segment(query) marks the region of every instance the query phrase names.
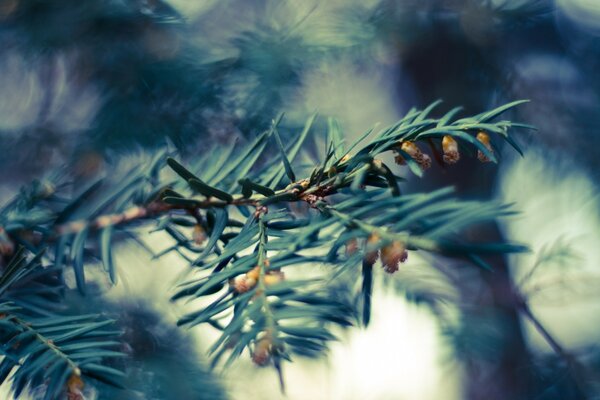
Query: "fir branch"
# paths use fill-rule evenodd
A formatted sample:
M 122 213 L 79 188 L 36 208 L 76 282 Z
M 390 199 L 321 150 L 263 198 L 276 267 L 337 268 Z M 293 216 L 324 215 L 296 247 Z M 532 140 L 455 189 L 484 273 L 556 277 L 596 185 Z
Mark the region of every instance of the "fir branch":
M 12 389 L 17 398 L 26 387 L 33 389 L 38 386 L 45 385 L 45 399 L 54 399 L 67 392 L 75 396 L 84 384 L 82 377 L 100 380 L 116 386 L 120 386 L 119 379 L 124 376 L 121 372 L 113 368 L 101 365 L 105 360 L 125 355 L 115 349 L 121 344 L 114 340 L 121 333 L 103 329 L 113 324 L 112 320 L 101 319 L 99 315 L 64 316 L 52 311 L 54 307 L 50 302 L 58 302 L 63 299 L 55 291 L 56 283 L 38 279 L 57 272 L 53 269 L 42 267 L 40 263 L 43 255 L 40 253 L 28 261 L 25 250 L 21 247 L 13 257 L 0 278 L 0 340 L 2 344 L 0 351 L 4 358 L 0 364 L 0 383 L 4 382 L 13 370 Z M 44 302 L 45 310 L 41 310 L 33 300 L 38 297 Z
M 197 258 L 191 261 L 194 276 L 179 285 L 172 299 L 214 297 L 208 306 L 182 317 L 177 324 L 191 326 L 206 323 L 223 331 L 211 349 L 214 365 L 226 352 L 230 352 L 226 366 L 248 349 L 257 365 L 272 363 L 281 375 L 281 360 L 290 358 L 289 352 L 317 357 L 326 350 L 326 342 L 335 338 L 330 332 L 330 325 L 350 326 L 355 318 L 355 311 L 346 299 L 330 296 L 331 284 L 316 280 L 290 281 L 285 279 L 283 270 L 299 264 L 333 264 L 340 270 L 357 268 L 366 262 L 371 268 L 363 277 L 363 322 L 369 322 L 372 266 L 380 258 L 385 271 L 393 274 L 406 258 L 407 252 L 421 250 L 453 257 L 474 258 L 479 254 L 525 251 L 525 247 L 503 243 L 466 243 L 459 238 L 461 230 L 471 225 L 511 214 L 510 208 L 489 203 L 458 201 L 450 197 L 451 189 L 424 194 L 402 194 L 399 184 L 404 180 L 378 157 L 385 152 L 396 152 L 396 161 L 420 176 L 430 165 L 429 158 L 417 144 L 440 142 L 449 162 L 456 162 L 457 141 L 473 148 L 481 161 L 495 161 L 491 137 L 505 140 L 520 150 L 508 132 L 510 128 L 523 126 L 506 121 L 492 122 L 492 118 L 522 103 L 517 101 L 476 116 L 454 120 L 456 110 L 436 119 L 430 116 L 437 102 L 423 110 L 413 110 L 395 124 L 378 132 L 370 130 L 347 148 L 335 124 L 330 123 L 325 158 L 310 170 L 295 167 L 295 161 L 316 117 L 310 118 L 294 143 L 286 149 L 278 135 L 279 117 L 269 129 L 243 148 L 230 147 L 223 157 L 211 156 L 211 163 L 200 163 L 188 168 L 172 158 L 155 157 L 148 169 L 140 168 L 123 181 L 113 185 L 99 181 L 82 190 L 65 204 L 56 208 L 55 193 L 31 196 L 27 201 L 13 202 L 0 211 L 0 222 L 11 241 L 34 248 L 48 244 L 56 246 L 53 261 L 62 269 L 69 249 L 78 287 L 83 293 L 85 288 L 84 265 L 90 239 L 100 241 L 100 257 L 114 282 L 114 267 L 111 254 L 112 228 L 136 236 L 130 228 L 143 221 L 158 221 L 156 230 L 164 230 L 176 243 L 160 255 L 170 251 L 198 253 Z M 268 140 L 274 136 L 281 158 L 264 163 Z M 177 181 L 164 180 L 157 173 L 165 163 L 182 179 Z M 32 240 L 23 235 L 26 231 L 43 233 Z M 346 257 L 339 257 L 338 250 L 346 247 Z M 238 222 L 238 214 L 247 220 Z

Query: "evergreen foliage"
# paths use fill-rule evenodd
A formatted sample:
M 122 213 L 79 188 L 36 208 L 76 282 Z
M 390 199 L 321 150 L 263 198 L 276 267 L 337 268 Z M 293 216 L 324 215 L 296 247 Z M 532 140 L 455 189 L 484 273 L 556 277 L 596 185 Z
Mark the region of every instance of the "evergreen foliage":
M 326 350 L 327 342 L 335 338 L 331 326 L 349 327 L 361 321 L 366 326 L 370 318 L 373 265 L 380 256 L 384 271 L 394 273 L 410 252 L 422 251 L 467 259 L 484 268 L 488 268 L 481 255 L 526 251 L 524 246 L 507 243 L 466 242 L 460 235 L 465 227 L 512 214 L 511 207 L 485 202 L 458 200 L 449 188 L 421 194 L 402 194 L 399 187 L 402 180 L 383 159 L 394 151 L 397 161 L 419 176 L 428 165 L 418 144 L 428 144 L 434 153 L 447 153 L 450 137 L 461 151 L 486 161 L 497 161 L 488 134 L 519 149 L 511 135 L 512 129 L 532 127 L 495 118 L 523 101 L 517 101 L 470 118 L 456 118 L 457 108 L 438 119 L 430 115 L 437 102 L 423 110 L 412 110 L 397 123 L 376 133 L 372 128 L 354 143 L 346 143 L 337 123 L 329 119 L 326 132 L 316 135 L 313 115 L 289 145 L 284 145 L 277 131 L 282 115 L 275 119 L 269 129 L 244 146 L 235 143 L 226 148 L 216 148 L 186 167 L 163 150 L 146 165 L 137 167 L 117 182 L 104 178 L 87 185 L 67 184 L 57 177 L 35 182 L 1 210 L 0 219 L 4 237 L 3 255 L 11 259 L 2 276 L 3 325 L 5 336 L 3 371 L 5 380 L 14 365 L 20 364 L 12 380 L 15 393 L 47 383 L 46 398 L 52 398 L 63 389 L 74 390 L 80 375 L 115 384 L 123 374 L 103 361 L 123 355 L 116 348 L 119 333 L 105 328 L 113 322 L 88 315 L 67 316 L 40 306 L 39 296 L 59 303 L 63 277 L 70 269 L 81 295 L 87 290 L 85 273 L 88 261 L 100 260 L 113 284 L 117 276 L 111 250 L 118 238 L 138 236 L 140 226 L 155 224 L 154 230 L 165 231 L 176 243 L 155 257 L 174 251 L 190 262 L 190 272 L 177 286 L 172 300 L 208 298 L 206 305 L 180 319 L 177 325 L 194 326 L 206 323 L 222 333 L 210 349 L 215 366 L 226 354 L 225 367 L 247 351 L 258 365 L 272 364 L 281 374 L 281 363 L 295 355 L 318 356 Z M 363 278 L 362 291 L 356 295 L 337 289 L 336 276 L 361 267 Z M 318 137 L 326 137 L 324 158 L 312 165 L 300 162 L 311 159 L 303 150 L 308 139 L 317 144 Z M 311 265 L 329 265 L 327 273 L 316 279 L 288 279 L 294 269 Z M 27 262 L 26 253 L 37 254 Z M 49 274 L 61 279 L 46 279 Z
M 219 335 L 209 348 L 212 368 L 227 368 L 240 357 L 250 356 L 256 365 L 275 367 L 283 385 L 284 362 L 298 356 L 321 357 L 340 330 L 370 323 L 374 282 L 378 274 L 416 302 L 430 307 L 457 354 L 475 374 L 465 374 L 475 382 L 481 358 L 530 382 L 536 398 L 586 398 L 595 383 L 578 359 L 562 348 L 531 312 L 523 283 L 549 258 L 573 256 L 561 247 L 542 256 L 523 281 L 512 283 L 507 265 L 502 272 L 488 260 L 527 250 L 523 245 L 502 241 L 471 241 L 468 231 L 514 214 L 513 206 L 462 198 L 450 188 L 406 194 L 403 173 L 424 177 L 426 168 L 456 163 L 462 157 L 497 162 L 504 142 L 523 155 L 513 132 L 533 127 L 498 118 L 525 101 L 512 102 L 478 115 L 460 118 L 461 107 L 436 117 L 437 102 L 421 110 L 412 109 L 394 125 L 378 131 L 373 128 L 352 144 L 334 119 L 311 116 L 301 128 L 298 109 L 272 119 L 295 95 L 308 69 L 343 56 L 358 64 L 370 63 L 384 43 L 398 68 L 411 75 L 424 102 L 439 97 L 462 103 L 469 112 L 502 97 L 522 97 L 512 94 L 501 61 L 512 62 L 513 49 L 499 44 L 514 41 L 519 31 L 540 23 L 533 38 L 553 36 L 563 52 L 563 37 L 554 27 L 552 0 L 495 1 L 475 0 L 414 2 L 383 0 L 372 6 L 339 7 L 327 27 L 311 26 L 303 16 L 291 24 L 272 17 L 268 0 L 251 3 L 265 13 L 241 30 L 228 23 L 226 35 L 213 34 L 210 13 L 195 22 L 198 36 L 190 40 L 190 26 L 177 11 L 161 0 L 7 0 L 0 5 L 0 39 L 41 66 L 39 80 L 50 87 L 36 116 L 18 132 L 2 129 L 2 143 L 2 169 L 20 174 L 34 164 L 45 169 L 47 160 L 28 157 L 14 168 L 13 160 L 45 140 L 58 138 L 62 161 L 74 161 L 70 167 L 54 171 L 28 185 L 0 210 L 0 382 L 9 382 L 16 397 L 27 392 L 35 398 L 80 398 L 84 387 L 97 387 L 100 399 L 163 398 L 221 398 L 225 396 L 189 349 L 194 345 L 178 328 L 154 315 L 101 299 L 104 285 L 118 285 L 119 270 L 128 268 L 112 256 L 117 245 L 126 242 L 141 244 L 155 259 L 175 252 L 189 267 L 171 293 L 172 301 L 193 303 L 196 309 L 178 319 L 177 326 L 217 330 Z M 71 137 L 53 124 L 54 79 L 62 56 L 77 64 L 76 90 L 93 85 L 102 97 L 90 123 Z M 152 150 L 152 159 L 120 174 L 101 176 L 77 170 L 77 158 L 88 151 L 113 160 L 133 145 Z M 521 336 L 519 317 L 529 321 L 556 353 L 546 360 L 509 341 L 514 332 L 498 333 L 498 311 L 514 315 L 517 334 Z M 426 256 L 438 274 L 433 285 L 423 279 L 385 279 L 416 253 Z M 149 230 L 170 236 L 173 244 L 163 250 L 148 248 L 141 239 Z M 597 116 L 576 111 L 567 128 L 593 132 L 586 124 Z M 135 342 L 152 342 L 159 354 L 138 354 Z M 470 273 L 488 284 L 474 290 L 463 277 Z M 448 305 L 459 308 L 459 324 L 443 312 Z M 524 357 L 528 365 L 504 362 L 513 352 Z M 598 53 L 596 48 L 582 40 L 577 52 Z M 171 385 L 180 367 L 190 379 Z M 495 304 L 483 306 L 480 298 L 494 297 Z M 503 375 L 494 369 L 487 382 Z M 244 5 L 243 0 L 215 8 Z M 392 166 L 392 158 L 407 169 Z M 99 266 L 106 274 L 91 273 Z M 569 144 L 560 140 L 560 152 Z

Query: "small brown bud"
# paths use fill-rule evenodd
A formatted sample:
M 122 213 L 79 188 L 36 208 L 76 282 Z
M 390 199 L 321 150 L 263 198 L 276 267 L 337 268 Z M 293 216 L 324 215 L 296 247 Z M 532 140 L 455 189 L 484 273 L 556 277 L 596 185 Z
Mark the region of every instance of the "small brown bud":
M 256 280 L 258 280 L 260 273 L 260 268 L 259 266 L 255 266 L 254 268 L 247 273 L 246 272 L 246 277 L 249 278 Z
M 284 273 L 281 271 L 270 271 L 263 277 L 264 283 L 267 286 L 273 285 L 282 282 L 284 279 Z
M 401 146 L 401 150 L 405 152 L 411 156 L 412 158 L 416 158 L 419 157 L 422 152 L 416 145 L 415 143 L 411 142 L 402 142 Z
M 448 164 L 454 164 L 458 162 L 460 158 L 460 154 L 458 150 L 458 144 L 455 139 L 448 135 L 445 135 L 442 140 L 442 146 L 444 155 L 443 156 L 443 160 Z
M 394 158 L 395 163 L 398 165 L 406 165 L 406 160 L 402 156 L 398 154 Z
M 339 163 L 344 163 L 350 159 L 350 155 L 348 154 L 344 155 L 340 160 Z
M 352 238 L 346 242 L 346 256 L 350 256 L 356 253 L 358 249 L 358 241 L 356 238 Z
M 67 383 L 67 400 L 83 400 L 84 396 L 82 391 L 85 385 L 81 377 L 81 372 L 75 371 L 70 377 Z
M 256 207 L 256 209 L 254 213 L 254 217 L 257 219 L 259 218 L 261 214 L 266 214 L 268 213 L 268 209 L 266 206 L 260 205 Z
M 491 146 L 490 139 L 489 135 L 486 133 L 482 131 L 481 131 L 477 134 L 476 139 L 483 144 L 490 153 L 493 153 L 493 150 Z M 484 153 L 479 150 L 478 151 L 478 159 L 482 162 L 489 162 L 491 161 Z
M 379 250 L 378 248 L 373 250 L 367 251 L 367 252 L 364 257 L 364 261 L 371 265 L 375 264 L 375 263 L 379 257 Z M 380 237 L 376 233 L 372 233 L 367 240 L 367 247 L 372 247 L 376 246 L 379 242 L 380 241 Z
M 431 158 L 425 154 L 417 147 L 415 143 L 411 142 L 403 142 L 401 146 L 401 150 L 405 152 L 413 159 L 419 164 L 422 170 L 428 170 L 431 166 Z
M 389 273 L 395 273 L 398 269 L 398 264 L 402 262 L 406 261 L 408 254 L 406 250 L 405 245 L 399 241 L 395 241 L 390 244 L 382 248 L 381 253 L 381 259 L 384 270 Z
M 203 243 L 207 238 L 206 232 L 204 230 L 200 224 L 196 224 L 194 227 L 192 235 L 193 240 L 195 244 L 199 245 Z
M 418 160 L 416 160 L 419 165 L 420 165 L 421 169 L 425 171 L 426 170 L 430 168 L 431 168 L 432 164 L 430 156 L 426 154 L 422 154 L 421 158 Z
M 235 277 L 231 285 L 237 293 L 243 293 L 247 292 L 253 288 L 256 285 L 257 281 L 256 279 L 250 278 L 245 275 Z
M 254 351 L 252 355 L 252 359 L 254 363 L 260 366 L 266 366 L 270 360 L 272 347 L 272 342 L 269 334 L 263 338 L 259 340 L 255 347 Z
M 321 196 L 316 195 L 311 193 L 311 194 L 304 195 L 302 198 L 311 208 L 317 208 L 317 203 L 324 200 L 325 199 Z

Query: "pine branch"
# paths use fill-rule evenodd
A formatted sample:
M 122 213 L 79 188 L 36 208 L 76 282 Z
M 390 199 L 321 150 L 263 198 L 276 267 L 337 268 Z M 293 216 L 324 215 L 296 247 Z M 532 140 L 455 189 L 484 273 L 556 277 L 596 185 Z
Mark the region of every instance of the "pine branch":
M 39 386 L 45 386 L 45 399 L 56 399 L 64 393 L 79 394 L 84 385 L 83 377 L 95 379 L 120 387 L 119 379 L 123 377 L 122 372 L 102 364 L 108 359 L 125 356 L 118 349 L 120 343 L 114 340 L 121 333 L 103 329 L 113 324 L 112 320 L 101 319 L 99 315 L 64 316 L 52 311 L 57 309 L 47 301 L 58 302 L 63 299 L 54 290 L 56 283 L 45 286 L 46 282 L 38 279 L 56 271 L 51 268 L 45 268 L 40 265 L 41 253 L 27 261 L 25 250 L 21 248 L 16 253 L 0 278 L 0 353 L 5 357 L 0 364 L 0 383 L 4 382 L 13 370 L 12 387 L 15 397 L 19 397 L 25 388 L 33 389 Z M 40 308 L 32 298 L 40 297 L 46 309 L 40 312 Z M 31 285 L 32 281 L 38 285 Z
M 363 323 L 369 321 L 373 266 L 379 258 L 386 273 L 395 273 L 411 251 L 424 251 L 477 260 L 477 254 L 520 252 L 525 247 L 504 243 L 465 243 L 460 237 L 462 228 L 512 214 L 511 209 L 497 204 L 455 200 L 448 189 L 425 194 L 401 194 L 400 183 L 404 180 L 378 157 L 385 152 L 395 152 L 397 162 L 419 176 L 431 166 L 430 157 L 419 147 L 419 143 L 441 145 L 444 163 L 457 163 L 460 149 L 470 147 L 482 162 L 496 161 L 492 144 L 494 136 L 521 151 L 508 132 L 511 127 L 530 128 L 510 121 L 491 122 L 498 115 L 522 103 L 517 101 L 469 118 L 455 119 L 456 109 L 437 119 L 430 116 L 437 102 L 422 111 L 412 110 L 397 123 L 379 132 L 370 130 L 346 149 L 337 125 L 329 122 L 325 158 L 310 170 L 294 167 L 298 155 L 313 126 L 314 116 L 310 118 L 296 140 L 286 149 L 278 135 L 279 116 L 269 129 L 243 148 L 231 146 L 222 153 L 216 150 L 189 169 L 174 159 L 159 155 L 146 167 L 134 170 L 116 185 L 102 179 L 81 190 L 65 203 L 53 190 L 36 191 L 7 205 L 0 213 L 0 224 L 11 242 L 35 249 L 49 244 L 54 247 L 54 257 L 46 257 L 60 268 L 72 264 L 79 290 L 84 294 L 86 254 L 95 252 L 89 242 L 100 242 L 99 258 L 114 281 L 114 268 L 111 252 L 113 235 L 120 231 L 136 237 L 132 228 L 144 222 L 157 221 L 156 230 L 165 231 L 176 243 L 158 256 L 170 251 L 197 253 L 191 263 L 193 276 L 180 284 L 172 299 L 214 297 L 208 306 L 180 318 L 179 325 L 193 326 L 206 323 L 223 331 L 209 352 L 214 353 L 213 364 L 229 351 L 226 367 L 247 349 L 259 366 L 271 363 L 281 373 L 281 361 L 294 354 L 320 356 L 332 338 L 331 325 L 351 326 L 357 317 L 348 297 L 335 295 L 335 282 L 315 279 L 292 281 L 286 279 L 283 270 L 299 264 L 331 264 L 334 275 L 366 264 L 370 273 L 363 275 Z M 165 163 L 182 179 L 174 181 L 158 173 Z M 269 162 L 268 143 L 274 141 L 280 155 Z

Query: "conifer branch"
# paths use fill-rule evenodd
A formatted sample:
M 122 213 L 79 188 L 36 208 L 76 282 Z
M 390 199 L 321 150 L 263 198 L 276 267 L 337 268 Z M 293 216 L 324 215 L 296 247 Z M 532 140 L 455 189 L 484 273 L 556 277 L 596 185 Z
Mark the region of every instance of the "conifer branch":
M 309 169 L 295 167 L 304 141 L 309 135 L 316 117 L 310 117 L 301 133 L 286 148 L 278 133 L 279 116 L 271 127 L 244 148 L 214 149 L 207 157 L 188 167 L 162 153 L 146 166 L 131 172 L 128 178 L 116 183 L 97 181 L 57 207 L 55 191 L 35 189 L 0 210 L 0 224 L 13 246 L 20 244 L 33 250 L 49 244 L 55 249 L 45 259 L 60 269 L 72 264 L 78 289 L 85 294 L 85 262 L 90 254 L 101 259 L 113 282 L 115 275 L 111 249 L 115 232 L 138 236 L 132 228 L 143 222 L 156 222 L 155 231 L 165 231 L 176 243 L 156 256 L 175 250 L 191 262 L 191 276 L 179 284 L 172 300 L 211 297 L 210 304 L 181 318 L 177 324 L 188 326 L 208 324 L 222 332 L 210 350 L 214 366 L 228 352 L 225 368 L 247 349 L 258 366 L 272 363 L 281 377 L 281 361 L 291 359 L 292 353 L 317 357 L 327 350 L 327 342 L 335 338 L 330 331 L 332 325 L 351 326 L 358 320 L 350 297 L 333 295 L 336 286 L 326 280 L 287 280 L 283 270 L 298 264 L 331 264 L 337 272 L 363 267 L 362 322 L 366 325 L 370 317 L 373 266 L 379 258 L 386 273 L 395 273 L 411 251 L 428 251 L 451 257 L 469 258 L 479 254 L 521 252 L 527 248 L 509 243 L 467 243 L 459 237 L 462 228 L 512 214 L 511 208 L 491 203 L 456 200 L 448 189 L 422 194 L 403 194 L 400 190 L 401 177 L 378 157 L 385 152 L 395 153 L 397 163 L 420 176 L 431 166 L 430 158 L 418 144 L 424 143 L 443 150 L 446 163 L 458 162 L 459 150 L 471 148 L 482 162 L 496 161 L 492 140 L 505 140 L 520 152 L 508 129 L 527 126 L 506 121 L 491 122 L 493 118 L 523 102 L 517 101 L 476 116 L 454 120 L 455 111 L 436 119 L 430 115 L 437 102 L 422 111 L 412 110 L 397 123 L 377 133 L 370 129 L 347 149 L 336 124 L 329 122 L 325 158 Z M 269 159 L 268 143 L 279 149 L 279 158 Z M 173 181 L 163 169 L 165 164 L 182 179 Z M 88 243 L 99 242 L 99 255 Z M 190 259 L 185 252 L 197 254 Z

